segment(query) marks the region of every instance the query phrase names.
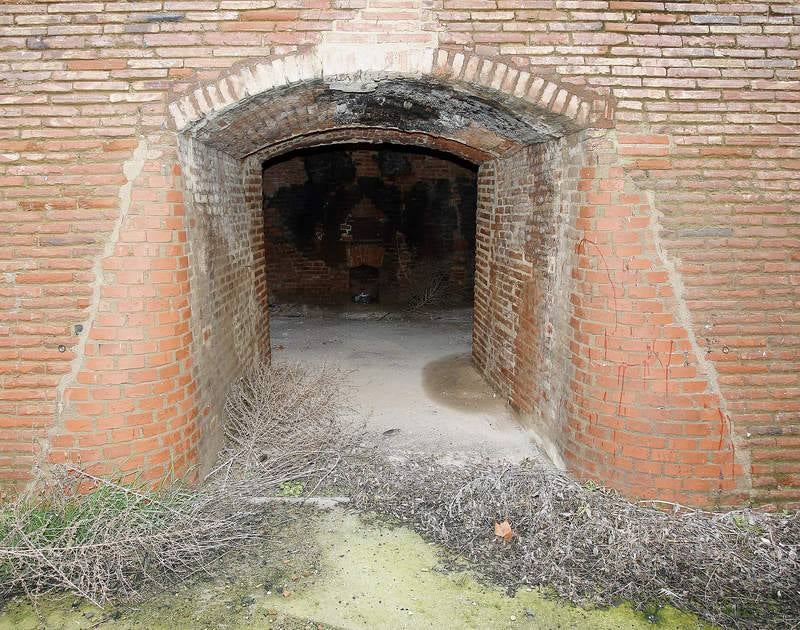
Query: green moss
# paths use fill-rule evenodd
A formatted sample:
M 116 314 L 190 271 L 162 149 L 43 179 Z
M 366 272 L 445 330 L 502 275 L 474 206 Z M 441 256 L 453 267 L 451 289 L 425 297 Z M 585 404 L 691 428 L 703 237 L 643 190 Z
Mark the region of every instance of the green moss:
M 304 490 L 304 486 L 303 482 L 297 481 L 288 481 L 281 484 L 276 494 L 280 497 L 296 497 L 301 496 Z
M 290 526 L 282 529 L 279 537 L 257 553 L 230 559 L 215 570 L 213 576 L 195 579 L 172 592 L 160 595 L 140 608 L 131 607 L 114 614 L 83 605 L 72 609 L 70 600 L 48 601 L 41 606 L 47 627 L 87 628 L 106 618 L 99 627 L 108 628 L 317 628 L 411 629 L 422 628 L 620 629 L 659 628 L 690 629 L 707 627 L 692 616 L 668 607 L 641 613 L 626 605 L 604 610 L 588 610 L 548 598 L 540 591 L 523 589 L 512 597 L 501 588 L 479 583 L 468 571 L 451 571 L 441 566 L 439 550 L 406 528 L 386 526 L 337 509 L 321 515 L 307 510 L 294 510 Z M 28 603 L 20 601 L 8 606 L 0 616 L 0 628 L 37 628 L 37 619 Z
M 501 588 L 482 585 L 468 572 L 450 572 L 441 568 L 437 549 L 406 528 L 387 528 L 373 522 L 368 524 L 353 514 L 331 513 L 322 519 L 318 527 L 317 539 L 321 552 L 322 579 L 296 595 L 278 602 L 277 607 L 296 616 L 321 620 L 336 626 L 352 628 L 594 628 L 598 629 L 649 628 L 654 624 L 645 615 L 625 606 L 604 610 L 586 610 L 544 597 L 539 591 L 523 589 L 512 598 Z M 704 626 L 693 617 L 670 608 L 658 610 L 657 621 L 661 628 L 696 628 Z

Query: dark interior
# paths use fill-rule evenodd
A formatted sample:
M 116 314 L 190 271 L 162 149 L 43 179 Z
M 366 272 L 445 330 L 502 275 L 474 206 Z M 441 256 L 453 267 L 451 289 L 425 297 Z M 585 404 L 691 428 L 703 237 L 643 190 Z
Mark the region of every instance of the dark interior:
M 321 305 L 359 304 L 455 306 L 472 303 L 475 250 L 476 166 L 442 152 L 394 145 L 349 144 L 298 151 L 263 164 L 264 213 L 270 302 Z

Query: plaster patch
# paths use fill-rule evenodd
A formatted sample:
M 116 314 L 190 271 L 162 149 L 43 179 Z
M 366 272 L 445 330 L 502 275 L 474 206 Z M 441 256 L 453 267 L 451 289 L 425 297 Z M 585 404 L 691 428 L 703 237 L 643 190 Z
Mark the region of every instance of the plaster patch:
M 64 398 L 66 390 L 77 382 L 77 378 L 84 363 L 86 345 L 98 313 L 101 301 L 101 293 L 104 282 L 103 262 L 114 255 L 121 231 L 131 206 L 133 185 L 142 172 L 148 155 L 148 142 L 142 136 L 131 156 L 121 167 L 127 181 L 121 186 L 118 193 L 119 203 L 119 214 L 101 252 L 95 257 L 92 267 L 93 281 L 91 285 L 91 302 L 87 310 L 87 317 L 82 323 L 84 332 L 79 336 L 77 344 L 74 348 L 75 356 L 70 365 L 70 371 L 62 376 L 56 390 L 56 416 L 55 421 L 48 435 L 50 436 L 63 430 L 63 417 L 66 406 Z M 49 437 L 40 446 L 43 455 L 49 450 Z

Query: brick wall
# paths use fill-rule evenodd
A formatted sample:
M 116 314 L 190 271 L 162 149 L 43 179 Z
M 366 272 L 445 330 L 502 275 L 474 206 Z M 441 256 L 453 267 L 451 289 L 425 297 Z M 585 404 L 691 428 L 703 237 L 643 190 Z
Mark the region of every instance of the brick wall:
M 440 155 L 406 151 L 399 147 L 373 149 L 344 147 L 330 151 L 311 153 L 311 159 L 329 165 L 351 165 L 353 169 L 329 182 L 311 183 L 304 154 L 268 164 L 264 170 L 264 215 L 267 244 L 267 275 L 271 301 L 277 303 L 339 304 L 351 302 L 350 269 L 363 263 L 358 253 L 366 248 L 373 252 L 375 260 L 366 262 L 380 269 L 379 299 L 382 304 L 405 304 L 415 292 L 427 287 L 432 272 L 446 274 L 449 304 L 471 303 L 475 213 L 473 193 L 475 174 L 467 165 Z M 358 245 L 358 233 L 351 234 L 349 243 L 341 240 L 340 227 L 349 215 L 369 223 L 381 231 L 375 242 Z M 310 238 L 316 222 L 323 239 Z M 393 163 L 381 169 L 381 160 Z
M 201 472 L 212 462 L 221 445 L 223 405 L 228 384 L 261 359 L 269 357 L 269 332 L 267 316 L 263 226 L 260 203 L 261 188 L 258 169 L 196 140 L 186 139 L 181 143 L 180 160 L 185 180 L 189 270 L 193 371 L 200 438 L 199 449 Z
M 502 392 L 530 429 L 539 444 L 559 466 L 564 466 L 566 404 L 572 370 L 568 332 L 570 309 L 568 283 L 574 236 L 567 233 L 578 210 L 573 197 L 577 190 L 574 163 L 582 158 L 580 135 L 523 149 L 506 158 L 482 165 L 479 183 L 482 193 L 478 222 L 480 248 L 476 268 L 476 285 L 480 290 L 476 297 L 473 350 L 476 361 L 496 390 Z
M 303 302 L 333 304 L 347 300 L 349 288 L 349 270 L 345 265 L 331 266 L 321 257 L 315 256 L 311 253 L 305 254 L 293 242 L 292 235 L 281 219 L 279 209 L 270 206 L 270 198 L 283 188 L 303 186 L 308 181 L 303 158 L 296 157 L 270 165 L 264 170 L 263 181 L 265 236 L 268 243 L 267 262 L 270 303 Z M 298 206 L 303 200 L 297 199 Z M 301 206 L 297 211 L 303 211 Z
M 36 234 L 34 248 L 49 261 L 54 256 L 79 256 L 74 243 L 98 243 L 85 273 L 61 273 L 42 282 L 41 295 L 59 295 L 60 308 L 8 311 L 12 318 L 28 312 L 35 321 L 45 315 L 54 331 L 60 318 L 71 317 L 60 336 L 51 336 L 44 345 L 59 343 L 50 356 L 73 355 L 55 389 L 38 389 L 28 395 L 55 402 L 53 412 L 31 443 L 39 464 L 50 461 L 82 466 L 96 474 L 129 476 L 137 479 L 158 481 L 177 471 L 183 475 L 197 460 L 198 430 L 192 377 L 188 263 L 181 174 L 170 138 L 163 144 L 141 139 L 121 166 L 120 176 L 108 178 L 118 191 L 115 218 L 103 242 L 95 232 L 80 237 L 79 229 L 100 229 L 100 225 L 79 220 L 63 224 L 63 241 L 44 244 Z M 46 374 L 52 368 L 40 357 L 31 364 L 30 371 Z M 83 186 L 76 179 L 70 190 L 79 195 Z M 79 218 L 84 201 L 79 197 L 75 202 Z M 16 448 L 16 441 L 7 441 L 7 447 Z M 91 181 L 84 184 L 89 191 L 93 188 Z M 19 472 L 30 474 L 30 466 Z
M 583 476 L 604 479 L 638 496 L 701 503 L 703 497 L 714 506 L 737 504 L 744 500 L 749 481 L 744 473 L 747 457 L 731 424 L 713 366 L 699 346 L 684 302 L 676 296 L 679 280 L 660 246 L 657 218 L 649 199 L 635 184 L 625 178 L 618 135 L 605 134 L 585 144 L 583 165 L 579 172 L 580 206 L 573 239 L 577 258 L 572 268 L 571 302 L 574 306 L 572 320 L 573 396 L 568 405 L 568 445 L 564 452 L 571 468 Z
M 751 500 L 759 504 L 797 505 L 800 500 L 800 402 L 798 376 L 798 157 L 798 10 L 795 0 L 745 3 L 612 0 L 445 0 L 438 2 L 375 0 L 270 1 L 246 0 L 167 1 L 163 2 L 19 2 L 0 5 L 0 161 L 0 454 L 5 482 L 24 482 L 44 457 L 103 462 L 102 469 L 143 470 L 154 479 L 169 469 L 183 471 L 198 458 L 197 343 L 190 299 L 190 255 L 175 132 L 167 130 L 202 118 L 196 137 L 240 160 L 248 204 L 258 188 L 249 156 L 310 142 L 357 141 L 369 134 L 415 144 L 435 144 L 480 162 L 486 177 L 523 144 L 569 135 L 581 128 L 615 129 L 581 141 L 580 173 L 557 196 L 571 195 L 579 205 L 572 230 L 569 341 L 574 370 L 566 414 L 573 448 L 563 451 L 571 468 L 639 495 L 648 479 L 666 479 L 663 495 L 699 502 Z M 336 118 L 343 94 L 318 83 L 302 92 L 271 89 L 267 100 L 246 96 L 254 62 L 315 50 L 346 70 L 386 52 L 407 65 L 419 49 L 449 50 L 443 71 L 436 56 L 431 78 L 472 94 L 472 105 L 459 102 L 457 92 L 432 103 L 415 97 L 413 81 L 405 82 L 412 112 L 451 108 L 447 121 L 473 120 L 450 134 L 439 119 L 369 119 L 366 131 L 347 101 L 350 118 Z M 614 432 L 621 426 L 652 443 L 624 447 Z M 248 281 L 263 296 L 267 289 L 258 269 Z M 257 235 L 251 231 L 254 270 L 258 265 Z M 661 411 L 637 426 L 644 408 Z M 646 464 L 678 452 L 681 461 Z

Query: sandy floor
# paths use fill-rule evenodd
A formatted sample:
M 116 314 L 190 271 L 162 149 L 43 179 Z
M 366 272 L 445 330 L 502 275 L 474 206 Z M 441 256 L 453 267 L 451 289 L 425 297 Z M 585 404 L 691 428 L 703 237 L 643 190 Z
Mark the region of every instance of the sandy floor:
M 426 317 L 376 319 L 379 314 L 366 308 L 362 310 L 335 311 L 305 310 L 285 311 L 271 316 L 273 357 L 277 361 L 337 366 L 348 373 L 355 404 L 368 415 L 368 428 L 381 434 L 380 439 L 395 452 L 428 452 L 458 458 L 477 455 L 515 460 L 541 455 L 503 402 L 494 395 L 470 362 L 471 311 L 467 309 L 438 312 Z

